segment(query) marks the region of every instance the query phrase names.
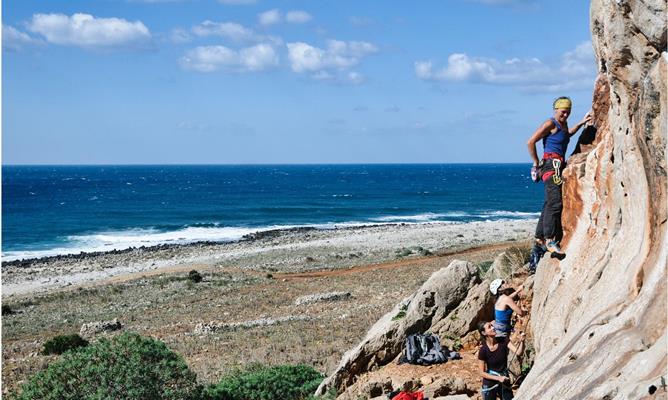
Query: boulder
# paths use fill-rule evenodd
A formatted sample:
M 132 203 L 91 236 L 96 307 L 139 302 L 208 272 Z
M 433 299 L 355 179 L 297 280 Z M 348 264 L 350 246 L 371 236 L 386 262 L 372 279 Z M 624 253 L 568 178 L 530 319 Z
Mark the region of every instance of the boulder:
M 217 332 L 233 331 L 238 330 L 270 326 L 283 323 L 298 321 L 303 321 L 310 320 L 311 316 L 299 315 L 290 315 L 288 316 L 273 318 L 262 318 L 254 320 L 230 323 L 218 322 L 213 321 L 206 323 L 198 323 L 195 327 L 193 333 L 196 334 L 209 334 Z
M 430 399 L 448 395 L 461 394 L 467 392 L 467 386 L 462 378 L 448 376 L 450 377 L 443 377 L 424 387 L 423 391 L 425 396 Z M 467 396 L 465 393 L 463 396 Z
M 319 293 L 300 297 L 295 300 L 294 304 L 298 306 L 320 302 L 327 302 L 343 300 L 347 299 L 351 297 L 351 292 L 330 292 L 328 293 Z
M 477 329 L 477 324 L 482 321 L 491 321 L 494 317 L 494 304 L 495 298 L 489 290 L 489 281 L 485 281 L 473 287 L 468 293 L 466 298 L 450 313 L 444 318 L 436 322 L 430 331 L 437 334 L 441 338 L 442 342 L 451 347 L 452 344 L 447 342 L 445 338 L 460 338 Z
M 95 335 L 99 333 L 120 330 L 122 327 L 122 325 L 116 317 L 115 319 L 108 321 L 99 321 L 88 323 L 83 324 L 80 329 L 80 335 L 89 337 Z
M 340 393 L 355 382 L 358 376 L 387 364 L 398 356 L 402 350 L 405 338 L 410 334 L 430 331 L 433 326 L 452 313 L 467 297 L 472 289 L 482 283 L 473 264 L 462 261 L 454 261 L 449 265 L 436 272 L 411 296 L 403 300 L 373 325 L 364 338 L 356 347 L 345 353 L 336 370 L 322 382 L 317 391 L 321 395 L 333 388 Z

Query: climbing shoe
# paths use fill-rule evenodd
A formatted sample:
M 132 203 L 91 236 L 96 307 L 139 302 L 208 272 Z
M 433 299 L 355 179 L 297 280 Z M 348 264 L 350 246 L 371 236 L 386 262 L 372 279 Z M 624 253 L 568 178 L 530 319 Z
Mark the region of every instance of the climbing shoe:
M 551 253 L 551 258 L 555 258 L 559 260 L 560 261 L 566 258 L 566 254 L 564 253 Z
M 561 254 L 565 255 L 565 254 L 556 241 L 551 241 L 547 243 L 547 251 L 549 251 L 551 253 L 557 254 Z

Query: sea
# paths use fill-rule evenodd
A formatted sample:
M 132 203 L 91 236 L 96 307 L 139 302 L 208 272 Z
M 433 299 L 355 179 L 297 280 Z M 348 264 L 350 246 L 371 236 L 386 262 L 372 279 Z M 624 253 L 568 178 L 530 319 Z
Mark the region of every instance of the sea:
M 530 180 L 528 164 L 373 164 L 369 165 L 152 165 L 130 166 L 2 166 L 2 261 L 88 252 L 119 250 L 134 247 L 205 241 L 225 242 L 238 240 L 247 234 L 269 230 L 299 227 L 333 229 L 341 227 L 386 224 L 462 223 L 476 221 L 538 218 L 543 199 L 543 186 Z

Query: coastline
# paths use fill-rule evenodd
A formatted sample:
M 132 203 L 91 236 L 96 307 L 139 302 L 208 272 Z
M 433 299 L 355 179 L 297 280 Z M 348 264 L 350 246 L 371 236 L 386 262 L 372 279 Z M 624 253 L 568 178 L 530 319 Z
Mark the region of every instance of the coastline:
M 64 288 L 95 284 L 135 274 L 157 274 L 174 269 L 212 269 L 225 267 L 270 273 L 299 273 L 323 270 L 334 270 L 450 251 L 463 248 L 512 241 L 521 241 L 531 238 L 536 219 L 507 220 L 448 223 L 389 224 L 318 229 L 305 227 L 258 232 L 235 242 L 200 242 L 185 244 L 171 244 L 112 251 L 2 262 L 2 298 L 48 292 Z

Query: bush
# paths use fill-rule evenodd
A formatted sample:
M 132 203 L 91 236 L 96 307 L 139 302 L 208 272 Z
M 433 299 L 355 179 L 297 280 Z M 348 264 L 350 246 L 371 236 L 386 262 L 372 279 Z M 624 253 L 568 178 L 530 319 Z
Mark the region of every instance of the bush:
M 196 270 L 191 270 L 188 275 L 188 280 L 194 283 L 198 283 L 202 281 L 203 279 L 200 273 Z
M 482 261 L 477 265 L 478 273 L 478 274 L 481 278 L 485 276 L 485 275 L 489 270 L 493 263 L 493 261 Z
M 1 314 L 2 316 L 6 316 L 15 314 L 14 310 L 8 305 L 4 304 L 1 307 Z
M 522 268 L 525 264 L 529 262 L 531 250 L 530 248 L 521 247 L 517 246 L 513 246 L 504 252 L 505 256 L 503 262 L 508 266 L 515 270 Z
M 169 350 L 163 342 L 133 334 L 126 333 L 111 340 L 103 339 L 94 344 L 75 351 L 66 352 L 56 361 L 52 363 L 44 370 L 37 373 L 25 384 L 21 386 L 20 393 L 11 397 L 20 400 L 34 399 L 55 400 L 82 399 L 197 399 L 201 393 L 201 387 L 196 384 L 196 375 L 190 371 L 181 357 Z
M 54 337 L 46 342 L 44 345 L 41 353 L 44 355 L 57 354 L 59 355 L 69 350 L 86 346 L 90 343 L 77 334 L 72 334 L 70 335 L 61 335 Z
M 225 377 L 217 384 L 209 386 L 205 391 L 203 398 L 207 400 L 299 400 L 306 399 L 314 393 L 324 377 L 311 367 L 303 365 L 284 365 L 269 367 L 258 365 L 253 365 L 244 370 L 233 373 Z

